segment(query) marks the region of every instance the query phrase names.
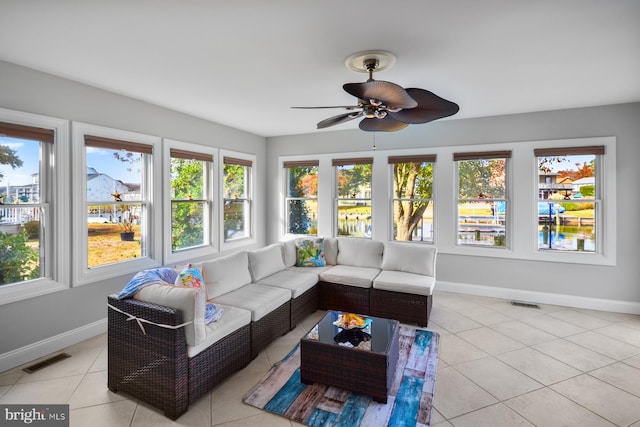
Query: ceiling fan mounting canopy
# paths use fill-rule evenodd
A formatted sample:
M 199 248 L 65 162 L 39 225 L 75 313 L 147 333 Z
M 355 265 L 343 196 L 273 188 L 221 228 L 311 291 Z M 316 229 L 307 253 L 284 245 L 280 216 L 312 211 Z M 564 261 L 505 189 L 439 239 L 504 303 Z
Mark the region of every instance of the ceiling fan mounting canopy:
M 350 112 L 331 117 L 321 121 L 317 125 L 318 129 L 326 128 L 358 118 L 363 117 L 359 125 L 360 129 L 366 131 L 395 131 L 403 129 L 410 124 L 425 123 L 456 114 L 459 110 L 459 105 L 442 98 L 427 90 L 416 88 L 405 89 L 395 83 L 373 79 L 373 72 L 387 69 L 395 64 L 395 56 L 389 52 L 381 51 L 367 51 L 351 55 L 345 62 L 347 67 L 355 71 L 369 73 L 369 79 L 362 83 L 347 83 L 342 86 L 345 91 L 358 99 L 357 105 L 347 106 L 313 107 L 292 107 L 309 109 L 320 108 L 344 108 Z

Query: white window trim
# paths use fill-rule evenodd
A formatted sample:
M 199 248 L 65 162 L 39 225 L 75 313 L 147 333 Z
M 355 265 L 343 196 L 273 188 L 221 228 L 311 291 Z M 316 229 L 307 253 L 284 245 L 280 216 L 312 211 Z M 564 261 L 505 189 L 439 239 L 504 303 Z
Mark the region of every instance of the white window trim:
M 165 238 L 163 243 L 164 255 L 164 265 L 173 265 L 197 258 L 210 256 L 218 252 L 218 215 L 219 209 L 218 196 L 218 149 L 211 147 L 164 138 L 163 147 L 163 169 L 164 173 L 163 188 L 164 200 L 163 217 L 164 221 L 163 228 L 163 234 Z M 170 151 L 172 148 L 212 155 L 213 161 L 210 170 L 206 172 L 207 188 L 206 197 L 209 201 L 210 218 L 208 238 L 210 242 L 205 245 L 175 252 L 172 251 L 171 212 L 171 186 L 170 165 L 171 157 Z
M 72 125 L 72 156 L 75 162 L 73 169 L 75 176 L 72 189 L 75 196 L 72 200 L 74 246 L 73 257 L 74 261 L 73 276 L 73 286 L 78 286 L 98 282 L 104 279 L 133 274 L 141 270 L 161 266 L 162 248 L 162 223 L 161 219 L 162 211 L 161 207 L 162 193 L 162 163 L 161 138 L 154 136 L 83 123 L 75 122 Z M 86 152 L 84 135 L 91 135 L 153 145 L 153 154 L 150 161 L 150 167 L 145 168 L 146 175 L 144 178 L 150 189 L 148 205 L 150 219 L 147 238 L 147 253 L 145 257 L 100 266 L 89 269 L 87 265 L 87 225 L 85 204 L 86 200 Z
M 51 272 L 51 276 L 14 284 L 0 286 L 0 305 L 6 304 L 51 293 L 64 290 L 69 288 L 70 267 L 68 262 L 71 258 L 68 242 L 69 230 L 69 219 L 65 211 L 66 204 L 64 200 L 68 199 L 70 180 L 69 149 L 69 121 L 61 119 L 5 109 L 0 108 L 0 120 L 5 122 L 51 129 L 55 131 L 55 140 L 53 145 L 54 161 L 52 176 L 55 180 L 55 184 L 51 188 L 51 199 L 47 202 L 53 205 L 50 211 L 52 218 L 45 218 L 51 231 L 50 237 L 52 244 L 45 243 L 46 249 L 45 260 L 52 260 L 47 266 Z
M 426 199 L 421 198 L 407 199 L 397 199 L 395 194 L 394 181 L 395 177 L 394 172 L 394 164 L 388 164 L 389 206 L 389 211 L 388 215 L 390 220 L 389 225 L 388 240 L 392 242 L 397 242 L 417 244 L 421 244 L 434 245 L 436 241 L 436 217 L 435 200 L 436 202 L 435 193 L 436 189 L 435 184 L 435 175 L 437 160 L 433 162 L 427 162 L 432 164 L 432 190 L 431 197 Z M 432 234 L 433 238 L 430 240 L 413 240 L 409 241 L 397 240 L 396 241 L 393 228 L 394 220 L 394 205 L 397 200 L 429 200 L 433 207 L 433 225 Z
M 376 185 L 373 183 L 376 181 L 374 175 L 378 165 L 384 166 L 388 166 L 375 158 L 377 157 L 370 154 L 361 157 L 371 157 L 373 162 L 365 164 L 371 164 L 371 198 L 360 198 L 352 199 L 340 198 L 338 190 L 338 169 L 340 166 L 332 166 L 333 193 L 333 211 L 332 215 L 333 223 L 333 228 L 332 235 L 337 237 L 363 239 L 372 240 L 376 239 L 375 222 L 376 203 L 374 203 L 376 193 L 375 192 Z M 370 237 L 348 236 L 339 235 L 339 225 L 338 210 L 340 200 L 368 200 L 371 207 L 371 214 L 372 220 L 371 225 L 372 233 Z M 351 158 L 344 153 L 338 154 L 331 154 L 332 159 Z
M 306 201 L 310 200 L 314 200 L 319 204 L 319 197 L 316 193 L 316 197 L 311 197 L 289 198 L 289 179 L 290 177 L 288 172 L 290 168 L 284 167 L 284 162 L 280 162 L 280 179 L 279 181 L 282 185 L 279 200 L 284 201 L 281 205 L 281 214 L 282 221 L 280 221 L 281 227 L 281 235 L 303 237 L 307 237 L 311 238 L 319 236 L 318 226 L 315 234 L 301 234 L 289 233 L 289 221 L 288 200 L 302 200 Z M 318 178 L 319 180 L 319 172 L 320 168 L 318 164 L 317 168 Z M 314 158 L 310 160 L 318 160 Z
M 219 191 L 219 231 L 220 251 L 237 250 L 257 243 L 256 234 L 256 207 L 257 203 L 256 196 L 256 190 L 257 184 L 256 180 L 258 167 L 256 155 L 220 149 L 218 158 L 219 172 L 219 183 L 218 187 Z M 230 157 L 240 159 L 248 160 L 252 162 L 249 192 L 249 199 L 251 200 L 250 221 L 250 236 L 240 238 L 229 241 L 225 241 L 224 236 L 224 157 Z

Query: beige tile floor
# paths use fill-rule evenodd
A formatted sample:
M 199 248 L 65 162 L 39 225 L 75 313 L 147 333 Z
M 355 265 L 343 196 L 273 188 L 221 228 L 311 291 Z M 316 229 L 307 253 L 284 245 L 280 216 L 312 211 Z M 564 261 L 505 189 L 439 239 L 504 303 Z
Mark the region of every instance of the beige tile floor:
M 432 425 L 445 426 L 640 426 L 640 316 L 543 305 L 538 309 L 514 307 L 504 300 L 436 291 L 429 328 L 440 333 L 441 342 Z M 188 412 L 175 422 L 168 420 L 157 410 L 126 396 L 112 393 L 106 388 L 106 335 L 102 335 L 65 349 L 72 357 L 33 374 L 26 374 L 19 367 L 0 374 L 0 403 L 69 403 L 71 424 L 78 427 L 161 426 L 289 426 L 297 424 L 243 404 L 242 396 L 261 379 L 270 367 L 292 349 L 304 332 L 311 328 L 323 313 L 318 312 L 303 321 L 296 329 L 272 344 L 247 367 L 227 380 L 191 407 Z

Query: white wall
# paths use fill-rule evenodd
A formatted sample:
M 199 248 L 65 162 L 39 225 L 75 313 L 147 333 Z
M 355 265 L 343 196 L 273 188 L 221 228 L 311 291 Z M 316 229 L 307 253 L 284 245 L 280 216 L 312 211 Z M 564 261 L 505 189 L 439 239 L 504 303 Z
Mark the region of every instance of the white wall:
M 109 92 L 5 62 L 0 61 L 0 108 L 43 115 L 141 133 L 257 155 L 256 223 L 256 247 L 264 247 L 266 225 L 265 216 L 265 167 L 266 143 L 263 137 L 258 136 Z M 106 296 L 122 289 L 131 275 L 89 284 L 46 295 L 0 306 L 0 373 L 8 363 L 31 357 L 36 357 L 57 350 L 57 346 L 90 336 L 106 327 Z M 73 193 L 69 187 L 69 213 Z
M 617 231 L 614 241 L 617 257 L 615 266 L 602 266 L 440 253 L 437 264 L 439 288 L 509 297 L 520 296 L 524 299 L 595 308 L 640 312 L 640 266 L 637 247 L 640 242 L 640 201 L 632 194 L 640 181 L 640 103 L 627 104 L 472 119 L 447 120 L 421 125 L 412 125 L 400 132 L 376 134 L 377 151 L 417 148 L 447 150 L 461 146 L 611 136 L 616 138 L 616 153 L 617 164 L 614 170 L 617 186 L 617 206 L 609 211 L 615 216 Z M 374 134 L 355 130 L 344 130 L 302 135 L 267 138 L 268 193 L 267 201 L 268 223 L 274 225 L 280 220 L 279 156 L 371 151 Z M 268 243 L 278 240 L 280 227 L 271 226 L 267 238 Z M 376 237 L 384 240 L 389 233 L 376 233 Z

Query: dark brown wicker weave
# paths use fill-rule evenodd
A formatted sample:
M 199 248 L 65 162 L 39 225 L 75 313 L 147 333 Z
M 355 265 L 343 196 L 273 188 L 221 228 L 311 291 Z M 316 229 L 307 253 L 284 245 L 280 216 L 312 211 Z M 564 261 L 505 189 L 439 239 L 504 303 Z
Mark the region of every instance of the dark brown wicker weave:
M 370 313 L 373 316 L 398 320 L 403 323 L 414 324 L 425 327 L 427 326 L 432 304 L 432 296 L 426 296 L 382 290 L 371 288 Z
M 290 331 L 291 309 L 291 302 L 288 301 L 275 310 L 264 316 L 257 321 L 251 321 L 251 359 L 253 359 L 274 340 Z
M 332 310 L 350 312 L 364 314 L 370 314 L 370 289 L 353 286 L 344 285 L 321 281 L 316 286 L 320 286 L 319 303 L 319 308 L 323 310 Z
M 315 340 L 302 338 L 300 342 L 301 361 L 300 366 L 301 381 L 308 384 L 313 383 L 320 383 L 370 396 L 377 402 L 386 403 L 399 355 L 399 323 L 394 320 L 392 336 L 384 354 L 375 352 L 362 350 L 334 344 L 328 344 Z
M 128 316 L 109 308 L 108 313 L 108 388 L 114 392 L 123 392 L 162 410 L 167 417 L 174 420 L 184 413 L 190 405 L 225 378 L 247 365 L 250 360 L 250 325 L 247 325 L 214 344 L 191 359 L 187 356 L 187 348 L 183 329 L 168 329 L 144 323 L 145 335 L 135 320 L 127 321 Z M 179 325 L 183 322 L 181 311 L 132 299 L 118 300 L 109 295 L 107 303 L 131 315 L 156 323 L 167 325 Z
M 290 329 L 292 330 L 305 318 L 319 309 L 319 287 L 317 284 L 298 297 L 291 300 L 291 314 Z

